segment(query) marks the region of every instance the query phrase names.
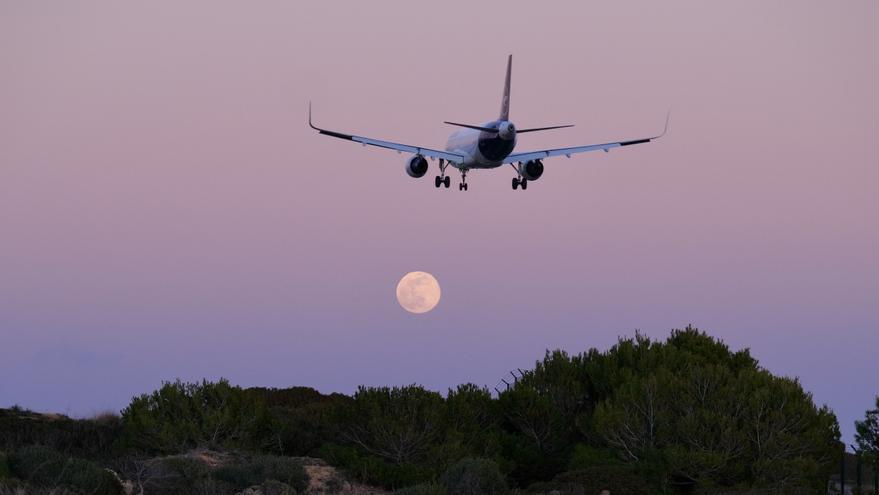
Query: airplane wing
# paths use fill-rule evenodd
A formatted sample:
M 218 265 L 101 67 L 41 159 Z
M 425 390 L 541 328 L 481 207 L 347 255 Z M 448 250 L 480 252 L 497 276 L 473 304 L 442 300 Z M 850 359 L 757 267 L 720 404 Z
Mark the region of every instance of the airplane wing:
M 563 155 L 569 158 L 573 154 L 601 150 L 607 152 L 612 148 L 620 147 L 638 144 L 646 143 L 659 138 L 665 135 L 667 131 L 669 118 L 667 117 L 665 127 L 662 133 L 656 136 L 645 138 L 631 140 L 564 148 L 551 149 L 527 152 L 513 153 L 503 160 L 503 163 L 525 162 L 530 160 L 534 160 Z
M 311 115 L 311 105 L 309 105 L 309 126 L 322 134 L 338 138 L 352 141 L 360 143 L 365 146 L 367 145 L 396 150 L 396 151 L 416 154 L 431 158 L 440 158 L 453 163 L 460 164 L 464 162 L 464 156 L 459 154 L 416 146 L 386 141 L 323 129 L 313 125 Z

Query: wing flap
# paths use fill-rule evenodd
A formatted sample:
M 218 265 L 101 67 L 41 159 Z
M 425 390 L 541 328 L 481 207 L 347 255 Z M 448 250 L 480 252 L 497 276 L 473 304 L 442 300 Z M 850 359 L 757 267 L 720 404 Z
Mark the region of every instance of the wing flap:
M 460 164 L 464 163 L 464 156 L 459 154 L 439 150 L 375 139 L 367 137 L 344 133 L 321 128 L 314 125 L 312 121 L 311 106 L 309 103 L 308 122 L 309 126 L 321 134 L 352 141 L 367 145 L 390 149 L 402 152 L 417 154 L 431 158 L 440 158 L 453 163 Z
M 653 137 L 591 145 L 543 150 L 529 152 L 513 153 L 506 158 L 502 163 L 513 163 L 564 155 L 570 158 L 571 154 L 602 150 L 606 152 L 613 148 L 639 144 L 647 143 L 664 136 L 667 132 L 670 113 L 666 120 L 664 129 L 662 133 Z

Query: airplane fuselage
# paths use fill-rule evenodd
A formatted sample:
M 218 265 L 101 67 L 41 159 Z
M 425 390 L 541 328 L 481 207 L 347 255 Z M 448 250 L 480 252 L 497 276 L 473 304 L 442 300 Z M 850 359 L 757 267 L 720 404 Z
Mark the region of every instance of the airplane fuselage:
M 502 165 L 505 158 L 513 152 L 517 141 L 515 127 L 510 121 L 496 120 L 484 124 L 480 127 L 495 129 L 499 129 L 500 132 L 489 132 L 466 128 L 456 131 L 449 136 L 445 149 L 450 152 L 463 155 L 465 158 L 463 164 L 449 163 L 455 167 L 461 169 L 489 169 L 496 168 Z

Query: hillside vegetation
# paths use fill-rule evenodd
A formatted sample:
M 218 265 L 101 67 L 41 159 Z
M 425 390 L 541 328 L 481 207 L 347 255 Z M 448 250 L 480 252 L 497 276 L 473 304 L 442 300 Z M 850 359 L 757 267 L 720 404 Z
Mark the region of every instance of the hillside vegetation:
M 39 415 L 21 410 L 0 410 L 0 485 L 39 487 L 61 486 L 73 493 L 239 493 L 380 493 L 382 489 L 409 494 L 477 494 L 528 493 L 591 494 L 607 488 L 613 493 L 726 493 L 760 490 L 775 493 L 821 493 L 841 453 L 837 420 L 829 408 L 817 406 L 796 379 L 776 376 L 761 368 L 747 350 L 731 351 L 725 344 L 693 328 L 672 331 L 666 341 L 654 341 L 637 334 L 604 351 L 593 349 L 574 355 L 552 350 L 498 396 L 477 385 L 463 384 L 442 394 L 416 386 L 361 388 L 353 395 L 325 395 L 304 386 L 285 389 L 239 388 L 226 381 L 193 383 L 169 382 L 154 392 L 136 397 L 119 415 L 83 420 Z M 310 484 L 324 463 L 336 468 L 318 485 Z M 223 462 L 206 462 L 193 452 L 211 452 Z

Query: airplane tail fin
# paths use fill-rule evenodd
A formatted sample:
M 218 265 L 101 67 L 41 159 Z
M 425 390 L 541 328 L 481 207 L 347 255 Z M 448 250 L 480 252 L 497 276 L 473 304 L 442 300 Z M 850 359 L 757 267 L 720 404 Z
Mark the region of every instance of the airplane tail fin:
M 512 53 L 508 58 L 505 83 L 503 97 L 500 111 L 499 120 L 505 121 L 509 119 L 510 88 L 511 73 Z

